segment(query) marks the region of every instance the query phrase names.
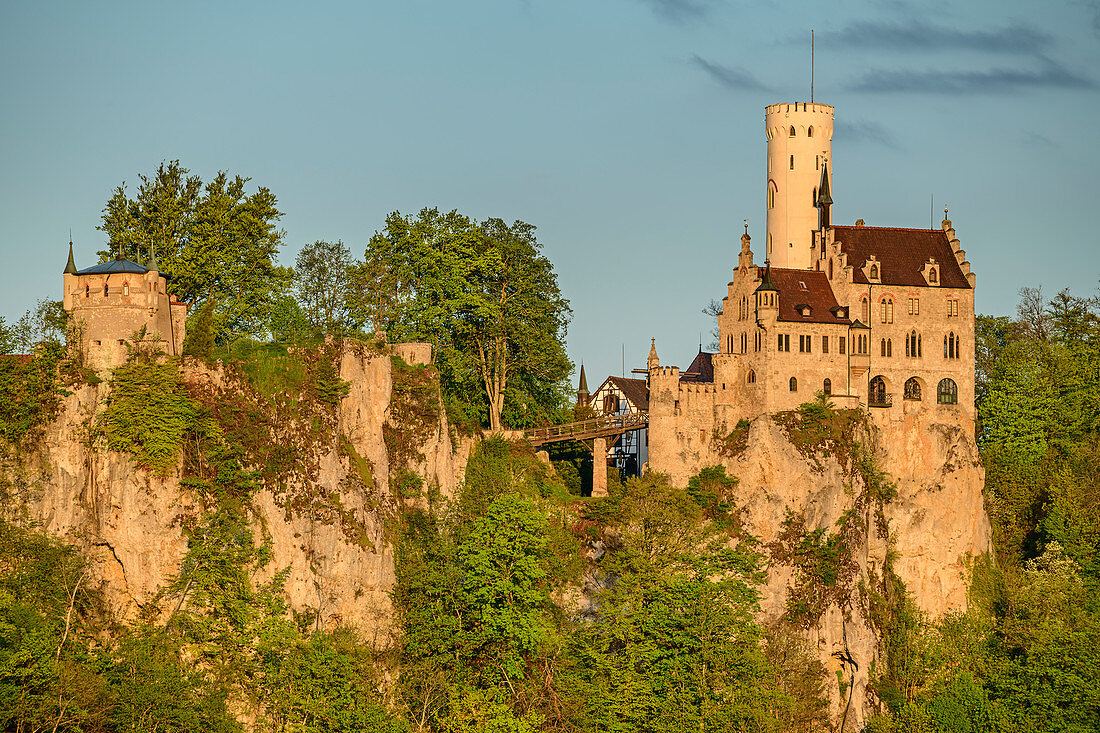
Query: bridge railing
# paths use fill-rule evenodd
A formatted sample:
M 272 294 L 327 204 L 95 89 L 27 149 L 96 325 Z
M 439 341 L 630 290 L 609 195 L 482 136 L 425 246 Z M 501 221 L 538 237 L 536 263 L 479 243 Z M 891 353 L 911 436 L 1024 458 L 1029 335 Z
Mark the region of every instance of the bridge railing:
M 598 417 L 566 424 L 530 429 L 525 432 L 527 439 L 534 444 L 572 440 L 578 440 L 595 437 L 615 435 L 647 427 L 648 423 L 648 412 L 636 412 Z

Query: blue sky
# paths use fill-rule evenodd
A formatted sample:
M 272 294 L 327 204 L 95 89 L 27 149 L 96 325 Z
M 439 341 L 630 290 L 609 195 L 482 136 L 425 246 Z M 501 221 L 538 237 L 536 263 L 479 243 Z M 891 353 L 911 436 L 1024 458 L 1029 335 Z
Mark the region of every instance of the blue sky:
M 726 291 L 746 217 L 759 259 L 764 239 L 765 147 L 762 123 L 764 105 L 809 97 L 809 28 L 817 31 L 815 100 L 835 105 L 834 222 L 928 227 L 930 195 L 935 197 L 937 226 L 945 203 L 978 277 L 978 310 L 1011 314 L 1021 285 L 1094 295 L 1100 271 L 1096 212 L 1100 161 L 1100 2 L 725 2 L 717 0 L 489 0 L 478 2 L 410 0 L 387 3 L 48 2 L 0 4 L 0 252 L 7 264 L 0 294 L 0 315 L 13 320 L 40 297 L 58 297 L 70 227 L 80 266 L 90 264 L 104 237 L 95 228 L 111 189 L 174 158 L 206 180 L 219 170 L 243 174 L 277 194 L 284 215 L 286 265 L 307 241 L 341 238 L 357 255 L 390 211 L 414 212 L 426 205 L 535 224 L 573 308 L 569 355 L 585 362 L 591 385 L 611 372 L 642 366 L 653 336 L 664 363 L 686 364 L 711 326 L 699 309 Z

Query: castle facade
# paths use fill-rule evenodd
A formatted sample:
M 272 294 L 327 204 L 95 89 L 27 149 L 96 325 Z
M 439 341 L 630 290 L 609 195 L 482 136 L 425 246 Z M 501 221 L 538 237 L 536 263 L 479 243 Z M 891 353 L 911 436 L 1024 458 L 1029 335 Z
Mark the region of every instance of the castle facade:
M 767 145 L 767 255 L 763 266 L 755 262 L 746 225 L 737 262 L 718 319 L 720 352 L 709 355 L 711 367 L 686 377 L 676 366 L 661 366 L 655 347 L 648 358 L 650 467 L 680 475 L 686 456 L 709 453 L 710 443 L 718 434 L 728 434 L 740 420 L 796 408 L 822 392 L 839 408 L 866 408 L 879 424 L 902 420 L 909 414 L 934 412 L 933 417 L 966 424 L 972 432 L 974 417 L 974 276 L 950 221 L 945 217 L 939 229 L 867 227 L 861 219 L 852 226 L 836 226 L 831 223 L 833 106 L 809 103 L 788 103 L 768 105 L 764 116 Z

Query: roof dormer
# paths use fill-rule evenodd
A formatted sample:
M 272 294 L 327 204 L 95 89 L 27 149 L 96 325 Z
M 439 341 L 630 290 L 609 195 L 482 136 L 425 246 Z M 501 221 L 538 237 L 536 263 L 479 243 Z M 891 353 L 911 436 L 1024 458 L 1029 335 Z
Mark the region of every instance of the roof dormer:
M 865 276 L 870 283 L 882 283 L 882 264 L 878 261 L 877 256 L 871 255 L 861 268 Z
M 939 287 L 941 280 L 940 266 L 934 257 L 930 257 L 923 267 L 921 271 L 925 281 L 930 287 Z

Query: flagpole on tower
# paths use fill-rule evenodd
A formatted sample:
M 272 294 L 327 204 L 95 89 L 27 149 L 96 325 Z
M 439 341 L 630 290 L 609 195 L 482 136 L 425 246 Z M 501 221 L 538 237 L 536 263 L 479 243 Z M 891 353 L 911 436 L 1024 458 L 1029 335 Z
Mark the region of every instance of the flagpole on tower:
M 814 101 L 814 32 L 811 28 L 811 103 L 815 102 Z

